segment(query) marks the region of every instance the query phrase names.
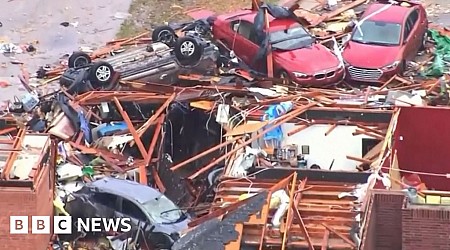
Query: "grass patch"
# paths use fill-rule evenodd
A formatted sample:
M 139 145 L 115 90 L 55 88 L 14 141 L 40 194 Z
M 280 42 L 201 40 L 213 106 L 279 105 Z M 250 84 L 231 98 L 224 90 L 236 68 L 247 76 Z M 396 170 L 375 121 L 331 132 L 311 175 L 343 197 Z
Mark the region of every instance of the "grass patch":
M 201 7 L 205 9 L 213 11 L 217 13 L 226 13 L 234 10 L 251 7 L 251 0 L 187 0 L 183 1 L 175 0 L 132 0 L 129 10 L 131 17 L 123 22 L 117 35 L 117 38 L 131 37 L 143 32 L 148 31 L 159 25 L 175 21 L 185 21 L 191 19 L 185 15 L 184 12 L 190 9 Z M 267 2 L 272 3 L 279 1 L 277 0 L 267 0 Z

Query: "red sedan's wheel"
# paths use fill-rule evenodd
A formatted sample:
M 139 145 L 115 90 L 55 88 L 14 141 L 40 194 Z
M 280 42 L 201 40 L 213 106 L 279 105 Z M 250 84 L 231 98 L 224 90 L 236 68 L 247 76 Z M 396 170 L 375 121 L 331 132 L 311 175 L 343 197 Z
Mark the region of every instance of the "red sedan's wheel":
M 283 84 L 288 84 L 290 83 L 290 79 L 289 74 L 285 71 L 283 70 L 279 72 L 279 78 L 282 79 L 283 79 Z
M 426 48 L 427 41 L 428 37 L 428 31 L 426 30 L 423 36 L 421 45 L 420 50 L 420 51 L 424 51 Z

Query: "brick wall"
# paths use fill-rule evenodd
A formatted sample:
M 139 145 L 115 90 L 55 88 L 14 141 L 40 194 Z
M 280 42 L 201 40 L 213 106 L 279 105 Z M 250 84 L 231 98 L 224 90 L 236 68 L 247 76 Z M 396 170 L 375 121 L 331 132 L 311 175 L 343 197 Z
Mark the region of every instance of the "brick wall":
M 414 205 L 405 207 L 404 195 L 400 192 L 377 190 L 373 190 L 371 195 L 367 212 L 367 218 L 362 241 L 362 250 L 432 250 L 450 250 L 450 207 L 441 206 Z
M 370 219 L 366 222 L 365 231 L 363 237 L 362 250 L 402 250 L 402 208 L 404 201 L 404 196 L 402 192 L 379 190 L 372 190 L 372 194 L 370 198 L 372 203 L 369 207 L 367 212 L 370 213 L 367 218 Z
M 34 235 L 30 234 L 26 235 L 13 235 L 9 234 L 10 227 L 9 216 L 14 215 L 21 216 L 44 215 L 49 216 L 53 215 L 53 198 L 54 168 L 47 166 L 38 177 L 35 184 L 35 191 L 27 187 L 0 187 L 0 249 L 44 250 L 47 248 L 51 235 Z M 29 221 L 29 232 L 31 232 L 31 221 Z
M 437 207 L 416 205 L 418 206 L 413 206 L 403 209 L 402 213 L 403 229 L 403 237 L 402 241 L 404 250 L 420 250 L 425 249 L 442 250 L 446 250 L 450 249 L 450 209 L 447 207 Z
M 402 243 L 401 239 L 402 233 L 402 222 L 401 209 L 403 205 L 404 199 L 403 193 L 399 192 L 395 192 L 391 192 L 387 193 L 376 193 L 374 197 L 374 205 L 376 212 L 375 229 L 376 227 L 376 250 L 398 250 L 402 249 Z

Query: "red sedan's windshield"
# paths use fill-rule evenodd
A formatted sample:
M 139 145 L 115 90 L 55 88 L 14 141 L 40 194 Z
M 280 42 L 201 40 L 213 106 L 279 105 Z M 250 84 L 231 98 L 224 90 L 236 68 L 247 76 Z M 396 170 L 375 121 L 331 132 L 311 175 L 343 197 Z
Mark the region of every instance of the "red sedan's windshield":
M 286 29 L 274 31 L 270 32 L 270 41 L 272 48 L 276 49 L 285 50 L 293 50 L 303 48 L 309 46 L 314 43 L 314 39 L 302 26 L 298 25 L 292 25 Z
M 367 44 L 383 45 L 387 46 L 392 45 L 400 45 L 401 32 L 402 28 L 401 24 L 395 23 L 390 23 L 378 21 L 373 21 L 367 20 L 362 22 L 359 27 L 355 26 L 352 38 L 352 41 Z

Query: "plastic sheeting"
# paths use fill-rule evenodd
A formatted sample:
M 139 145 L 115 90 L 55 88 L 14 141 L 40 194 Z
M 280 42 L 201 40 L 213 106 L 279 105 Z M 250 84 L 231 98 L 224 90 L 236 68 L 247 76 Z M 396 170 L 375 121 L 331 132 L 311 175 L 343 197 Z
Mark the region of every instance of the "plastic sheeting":
M 261 38 L 257 40 L 262 42 L 255 58 L 255 62 L 262 60 L 266 57 L 268 53 L 269 41 L 269 36 L 266 35 L 264 30 L 265 22 L 265 14 L 266 12 L 272 16 L 276 19 L 292 19 L 296 20 L 297 18 L 295 14 L 290 10 L 288 8 L 274 5 L 270 4 L 261 5 L 257 14 L 254 20 L 254 26 L 257 38 Z
M 428 76 L 442 76 L 444 73 L 449 71 L 448 65 L 447 67 L 445 62 L 450 62 L 450 36 L 441 35 L 439 31 L 435 30 L 429 30 L 429 33 L 435 42 L 435 58 L 433 64 L 426 70 L 425 75 Z

